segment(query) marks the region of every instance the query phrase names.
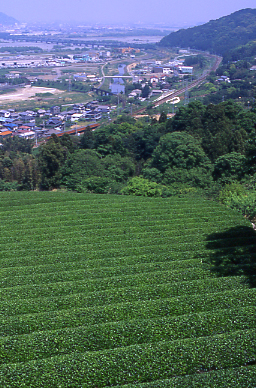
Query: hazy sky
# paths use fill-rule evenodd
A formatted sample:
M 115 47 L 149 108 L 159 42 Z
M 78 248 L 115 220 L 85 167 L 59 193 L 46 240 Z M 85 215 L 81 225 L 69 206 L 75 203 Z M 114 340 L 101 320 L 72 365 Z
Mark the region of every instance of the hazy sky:
M 180 26 L 185 23 L 192 25 L 200 22 L 204 22 L 224 16 L 241 9 L 246 8 L 256 8 L 256 0 L 149 0 L 22 0 L 0 0 L 0 11 L 21 21 L 69 21 L 77 21 L 121 24 L 130 22 L 139 23 L 166 23 L 171 26 L 176 25 Z

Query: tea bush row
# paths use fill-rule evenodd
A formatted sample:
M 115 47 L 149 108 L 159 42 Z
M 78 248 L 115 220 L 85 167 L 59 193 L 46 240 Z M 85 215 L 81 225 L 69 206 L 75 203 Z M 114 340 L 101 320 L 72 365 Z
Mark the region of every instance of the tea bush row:
M 82 384 L 92 387 L 108 385 L 120 385 L 139 382 L 148 382 L 153 380 L 166 379 L 180 375 L 194 374 L 200 371 L 237 367 L 255 361 L 255 346 L 256 330 L 244 330 L 227 334 L 217 335 L 213 337 L 204 337 L 195 340 L 191 339 L 172 341 L 166 341 L 150 344 L 146 344 L 95 352 L 87 352 L 83 353 L 75 352 L 69 355 L 58 356 L 40 360 L 34 360 L 26 363 L 4 364 L 0 367 L 0 379 L 2 386 L 13 388 L 23 386 L 43 387 L 64 386 L 77 387 Z
M 122 321 L 97 325 L 82 326 L 59 330 L 35 332 L 29 335 L 12 336 L 0 339 L 0 363 L 9 363 L 26 362 L 35 359 L 51 357 L 57 355 L 75 352 L 96 351 L 139 344 L 166 341 L 181 340 L 185 338 L 195 338 L 215 335 L 240 330 L 253 329 L 255 325 L 256 307 L 247 307 L 244 308 L 220 310 L 213 312 L 143 320 L 139 319 L 134 319 L 127 321 Z
M 232 289 L 230 282 L 225 289 L 225 287 L 217 292 L 202 295 L 198 294 L 180 294 L 180 296 L 151 300 L 143 300 L 141 297 L 129 302 L 123 298 L 124 302 L 117 298 L 115 302 L 107 304 L 90 304 L 84 299 L 83 295 L 76 295 L 72 298 L 69 297 L 55 301 L 51 301 L 49 297 L 44 300 L 38 299 L 38 306 L 35 299 L 33 305 L 30 300 L 24 301 L 24 307 L 21 302 L 17 302 L 16 310 L 13 301 L 11 305 L 12 310 L 8 315 L 4 314 L 0 321 L 0 336 L 7 336 L 27 334 L 35 331 L 50 330 L 57 330 L 62 328 L 92 325 L 110 322 L 134 319 L 138 320 L 143 319 L 148 319 L 160 317 L 167 317 L 205 312 L 214 312 L 220 309 L 231 309 L 255 306 L 256 296 L 256 290 Z M 20 314 L 13 315 L 15 312 Z
M 194 387 L 199 388 L 214 387 L 229 388 L 233 387 L 240 388 L 255 388 L 256 374 L 256 366 L 244 366 L 246 367 L 231 368 L 223 370 L 212 371 L 207 373 L 197 373 L 193 375 L 189 375 L 176 377 L 166 380 L 159 380 L 148 383 L 140 383 L 121 385 L 115 385 L 114 388 L 168 388 L 172 387 L 179 388 L 189 388 Z M 87 388 L 83 383 L 81 388 Z

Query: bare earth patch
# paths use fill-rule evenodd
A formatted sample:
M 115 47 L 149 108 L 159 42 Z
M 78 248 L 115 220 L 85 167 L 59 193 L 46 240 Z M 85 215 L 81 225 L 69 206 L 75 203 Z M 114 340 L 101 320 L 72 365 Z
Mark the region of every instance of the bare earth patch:
M 50 93 L 54 94 L 54 95 L 63 93 L 63 91 L 53 88 L 39 87 L 27 85 L 23 88 L 21 88 L 15 91 L 16 92 L 12 92 L 2 95 L 0 95 L 0 101 L 21 101 L 26 100 L 29 98 L 37 97 L 36 96 L 37 93 Z

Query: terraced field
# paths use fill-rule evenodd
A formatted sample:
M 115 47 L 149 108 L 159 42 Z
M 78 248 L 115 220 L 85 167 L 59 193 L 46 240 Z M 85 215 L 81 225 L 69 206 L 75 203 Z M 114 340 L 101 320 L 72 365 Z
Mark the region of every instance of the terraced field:
M 0 193 L 1 242 L 0 291 L 1 302 L 0 347 L 0 387 L 67 387 L 114 388 L 225 387 L 256 388 L 256 330 L 255 326 L 256 306 L 255 269 L 256 247 L 256 235 L 247 220 L 221 206 L 199 198 L 148 198 L 52 192 Z

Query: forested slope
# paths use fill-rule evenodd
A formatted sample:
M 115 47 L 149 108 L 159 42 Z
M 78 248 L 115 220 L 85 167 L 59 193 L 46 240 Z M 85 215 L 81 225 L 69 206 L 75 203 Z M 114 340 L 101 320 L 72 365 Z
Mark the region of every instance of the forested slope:
M 181 30 L 174 32 L 163 38 L 160 42 L 160 46 L 175 47 L 189 47 L 193 49 L 208 51 L 222 55 L 226 53 L 229 50 L 241 45 L 247 44 L 250 41 L 256 39 L 256 9 L 251 9 L 247 8 L 236 12 L 216 20 L 212 20 L 205 24 L 191 28 Z

